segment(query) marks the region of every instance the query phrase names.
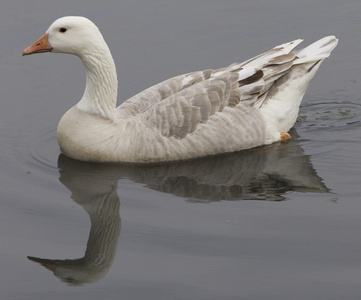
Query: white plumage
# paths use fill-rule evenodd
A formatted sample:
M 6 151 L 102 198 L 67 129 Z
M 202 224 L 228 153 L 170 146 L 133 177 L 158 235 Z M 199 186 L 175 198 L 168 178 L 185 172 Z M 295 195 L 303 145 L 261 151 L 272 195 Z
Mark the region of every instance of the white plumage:
M 145 90 L 116 107 L 117 93 L 117 78 L 115 66 L 109 49 L 97 27 L 89 20 L 83 17 L 64 17 L 55 21 L 49 28 L 44 36 L 31 46 L 24 50 L 24 55 L 42 52 L 59 52 L 77 55 L 82 61 L 86 70 L 86 87 L 82 99 L 63 116 L 59 124 L 57 133 L 59 145 L 64 153 L 73 158 L 85 161 L 106 162 L 135 162 L 140 163 L 179 160 L 236 151 L 272 143 L 291 137 L 286 133 L 295 123 L 302 98 L 309 84 L 323 61 L 337 44 L 338 40 L 333 36 L 326 37 L 300 51 L 290 52 L 303 40 L 297 40 L 276 47 L 243 63 L 235 63 L 224 69 L 199 71 L 174 77 Z

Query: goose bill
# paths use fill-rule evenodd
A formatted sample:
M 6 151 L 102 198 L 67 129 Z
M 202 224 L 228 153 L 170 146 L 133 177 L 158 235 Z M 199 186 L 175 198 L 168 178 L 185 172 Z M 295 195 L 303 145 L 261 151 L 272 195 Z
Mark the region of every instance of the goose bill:
M 23 56 L 26 55 L 34 54 L 36 53 L 51 52 L 53 48 L 50 44 L 48 40 L 49 35 L 46 33 L 40 38 L 32 45 L 26 48 L 23 52 Z

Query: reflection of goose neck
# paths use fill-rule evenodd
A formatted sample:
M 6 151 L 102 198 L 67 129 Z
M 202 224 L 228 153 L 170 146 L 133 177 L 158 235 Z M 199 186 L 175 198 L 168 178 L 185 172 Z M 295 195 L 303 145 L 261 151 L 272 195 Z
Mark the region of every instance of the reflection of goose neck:
M 84 257 L 77 259 L 69 259 L 59 260 L 45 259 L 33 257 L 27 257 L 31 260 L 39 263 L 51 271 L 62 281 L 72 285 L 79 285 L 96 282 L 105 276 L 109 270 L 113 262 L 115 256 L 120 233 L 121 223 L 119 212 L 120 203 L 117 193 L 117 186 L 113 185 L 109 193 L 101 194 L 90 197 L 81 197 L 81 193 L 77 193 L 77 196 L 72 195 L 73 199 L 78 203 L 86 210 L 90 217 L 91 223 L 91 227 Z
M 120 204 L 116 189 L 113 189 L 111 193 L 104 196 L 97 200 L 97 205 L 90 207 L 83 207 L 85 208 L 89 214 L 91 221 L 91 227 L 87 247 L 84 258 L 83 258 L 89 266 L 91 265 L 95 266 L 106 265 L 110 266 L 114 258 L 116 252 L 121 223 L 119 213 L 119 208 Z M 91 211 L 87 209 L 90 208 Z

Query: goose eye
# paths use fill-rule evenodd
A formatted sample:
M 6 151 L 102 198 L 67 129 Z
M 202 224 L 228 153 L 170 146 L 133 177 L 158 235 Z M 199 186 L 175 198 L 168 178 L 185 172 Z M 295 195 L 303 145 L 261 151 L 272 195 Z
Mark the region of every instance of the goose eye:
M 65 33 L 67 29 L 63 27 L 59 29 L 59 32 L 64 33 Z

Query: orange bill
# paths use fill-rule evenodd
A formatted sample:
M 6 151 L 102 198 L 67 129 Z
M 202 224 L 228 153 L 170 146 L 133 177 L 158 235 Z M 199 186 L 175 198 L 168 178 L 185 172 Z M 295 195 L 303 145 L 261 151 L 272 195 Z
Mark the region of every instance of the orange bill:
M 49 33 L 45 33 L 42 37 L 37 40 L 34 44 L 26 48 L 23 52 L 23 56 L 37 53 L 49 52 L 52 51 L 53 47 L 50 44 L 48 40 L 49 35 L 47 34 Z

